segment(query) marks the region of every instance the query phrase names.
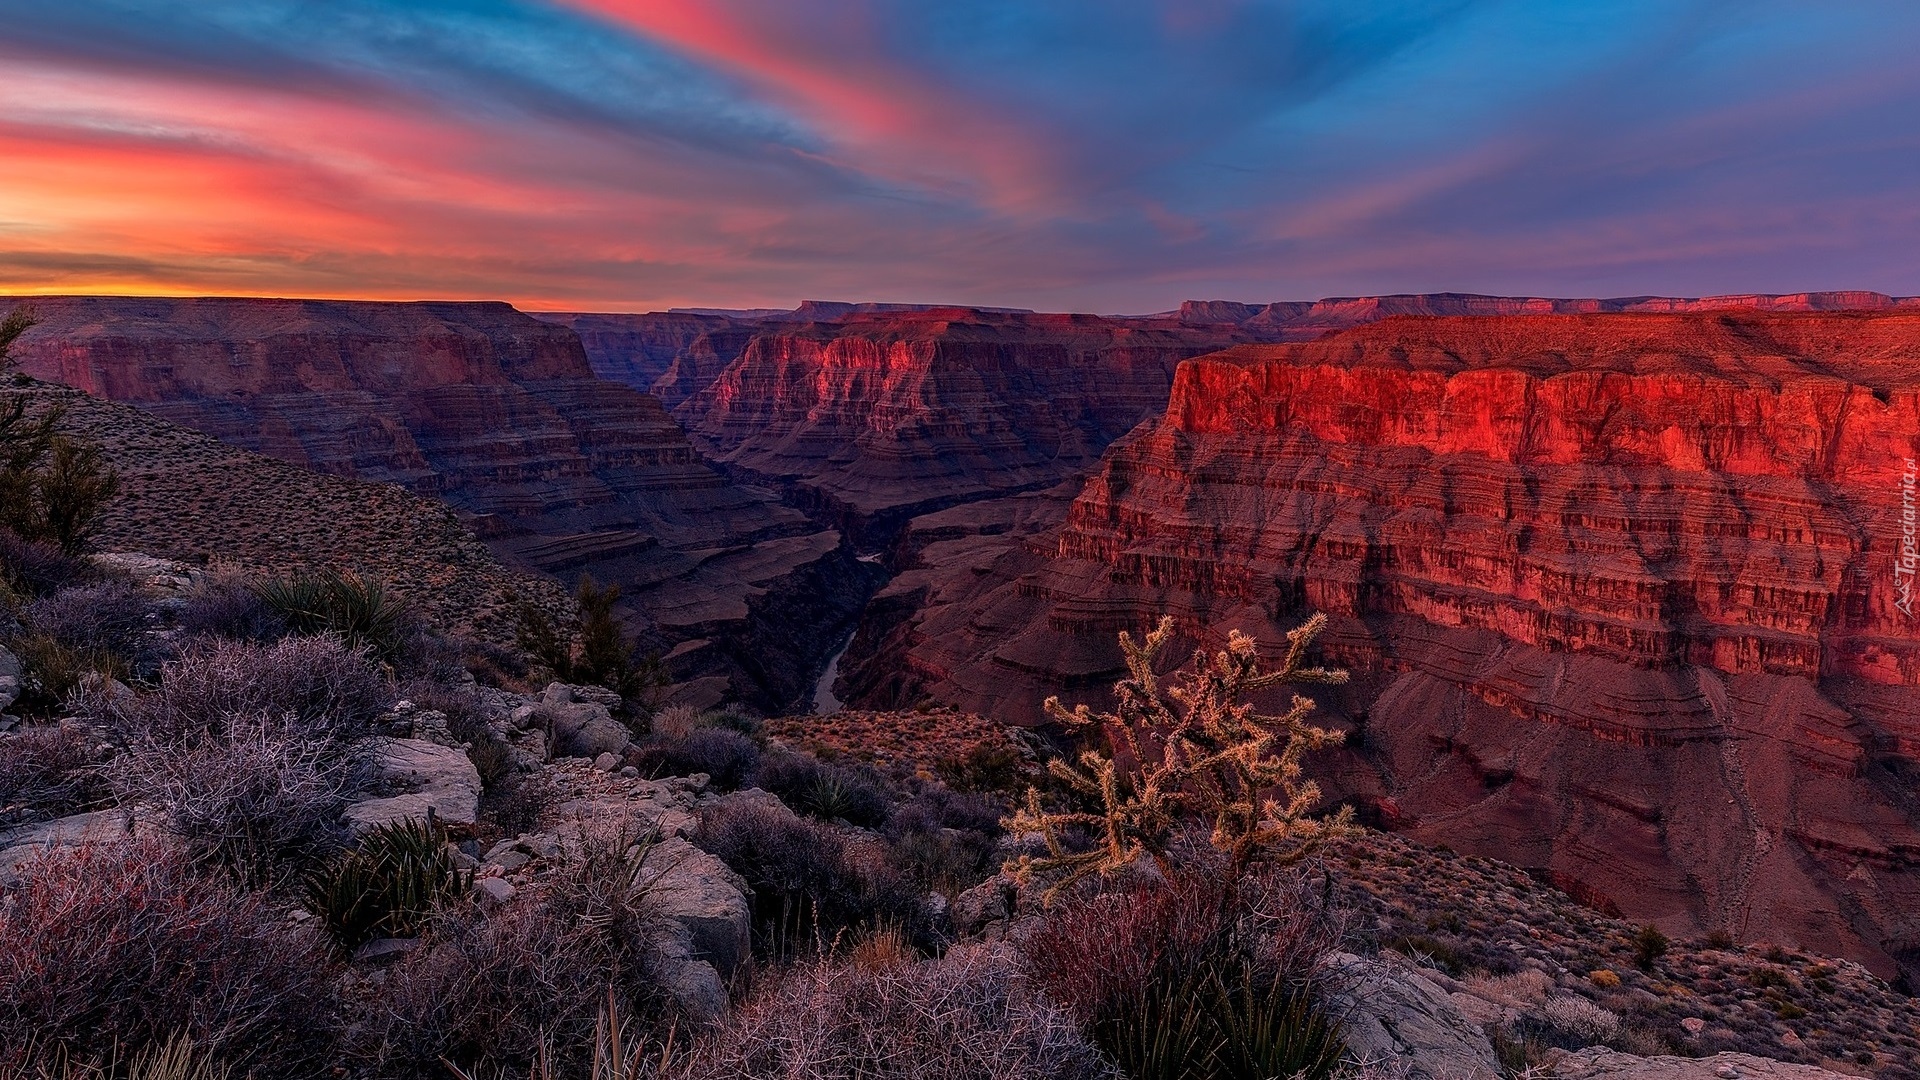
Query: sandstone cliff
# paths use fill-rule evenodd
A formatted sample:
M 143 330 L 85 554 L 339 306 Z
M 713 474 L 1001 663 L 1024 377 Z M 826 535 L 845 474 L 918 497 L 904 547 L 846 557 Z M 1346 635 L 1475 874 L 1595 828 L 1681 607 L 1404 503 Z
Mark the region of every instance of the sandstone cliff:
M 786 485 L 800 504 L 836 522 L 867 544 L 883 542 L 910 516 L 953 504 L 1053 484 L 1094 462 L 1109 442 L 1162 409 L 1178 361 L 1254 337 L 1233 327 L 1184 327 L 1169 319 L 1138 320 L 956 309 L 846 313 L 835 322 L 769 322 L 719 378 L 675 408 L 693 438 L 730 471 Z
M 1230 324 L 1269 334 L 1271 340 L 1302 341 L 1398 315 L 1455 316 L 1502 316 L 1535 314 L 1672 313 L 1745 309 L 1781 312 L 1920 310 L 1920 297 L 1898 297 L 1858 290 L 1783 294 L 1750 294 L 1692 298 L 1646 296 L 1602 299 L 1515 297 L 1446 293 L 1327 298 L 1311 302 L 1285 301 L 1262 305 L 1220 301 L 1188 301 L 1176 313 L 1181 322 L 1196 325 Z
M 1653 314 L 1391 319 L 1305 344 L 1240 348 L 1182 364 L 1164 417 L 1114 445 L 1072 502 L 1040 496 L 921 518 L 909 533 L 908 568 L 882 594 L 843 668 L 848 700 L 873 707 L 927 697 L 972 711 L 1036 718 L 1038 701 L 1061 686 L 1081 700 L 1098 700 L 1119 664 L 1112 635 L 1170 610 L 1194 636 L 1241 627 L 1270 643 L 1307 609 L 1333 616 L 1328 650 L 1360 676 L 1331 702 L 1358 732 L 1339 784 L 1385 825 L 1528 867 L 1595 903 L 1684 932 L 1720 927 L 1746 939 L 1782 940 L 1920 973 L 1920 809 L 1911 792 L 1920 753 L 1920 625 L 1895 606 L 1903 475 L 1920 442 L 1920 312 L 1869 314 Z
M 772 708 L 802 694 L 810 658 L 792 672 L 768 673 L 749 642 L 763 635 L 757 610 L 815 577 L 858 579 L 859 569 L 836 535 L 810 527 L 799 513 L 733 483 L 709 467 L 654 397 L 596 377 L 575 334 L 497 303 L 376 303 L 279 300 L 57 297 L 32 300 L 43 321 L 15 347 L 23 370 L 144 409 L 229 443 L 326 473 L 393 482 L 452 504 L 500 556 L 570 581 L 583 573 L 624 585 L 629 617 L 662 649 L 680 648 L 684 675 L 731 674 L 739 692 Z M 812 615 L 817 630 L 831 637 L 861 598 L 858 587 Z

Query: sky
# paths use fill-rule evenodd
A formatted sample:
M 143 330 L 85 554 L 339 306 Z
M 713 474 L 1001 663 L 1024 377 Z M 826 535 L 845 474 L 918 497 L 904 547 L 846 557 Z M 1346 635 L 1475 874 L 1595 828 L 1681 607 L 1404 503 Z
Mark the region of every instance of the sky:
M 1496 0 L 1235 2 L 1231 0 L 838 0 L 174 0 L 0 0 L 0 293 L 81 292 L 506 299 L 528 309 L 645 310 L 677 306 L 787 307 L 804 298 L 981 304 L 1108 312 L 1164 311 L 1191 297 L 1254 301 L 1433 290 L 1559 296 L 1685 295 L 1844 289 L 1920 294 L 1920 8 L 1908 0 Z

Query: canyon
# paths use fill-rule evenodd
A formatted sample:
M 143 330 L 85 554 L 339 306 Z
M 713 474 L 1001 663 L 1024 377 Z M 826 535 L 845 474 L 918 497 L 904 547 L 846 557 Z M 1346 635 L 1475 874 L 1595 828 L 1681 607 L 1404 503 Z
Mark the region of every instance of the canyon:
M 1920 743 L 1920 627 L 1895 606 L 1901 474 L 1920 446 L 1920 312 L 1892 303 L 1875 312 L 1781 314 L 1764 311 L 1388 318 L 1304 343 L 1239 347 L 1181 364 L 1164 415 L 1113 444 L 1087 481 L 922 516 L 906 529 L 896 554 L 901 573 L 875 598 L 841 670 L 840 696 L 866 709 L 932 702 L 1033 724 L 1046 695 L 1099 703 L 1121 668 L 1114 635 L 1172 612 L 1191 647 L 1242 629 L 1271 646 L 1310 610 L 1330 616 L 1324 651 L 1357 677 L 1322 703 L 1352 734 L 1328 781 L 1375 822 L 1424 840 L 1521 864 L 1596 906 L 1692 935 L 1714 930 L 1861 958 L 1888 976 L 1920 977 L 1920 811 L 1912 792 Z
M 1356 679 L 1322 699 L 1328 718 L 1353 733 L 1323 780 L 1377 825 L 1522 866 L 1598 907 L 1684 935 L 1714 931 L 1830 952 L 1920 980 L 1920 629 L 1895 604 L 1903 468 L 1920 448 L 1920 302 L 1867 292 L 1783 296 L 1562 300 L 1435 294 L 1252 305 L 1209 300 L 1134 318 L 812 301 L 793 311 L 525 315 L 503 305 L 36 297 L 43 322 L 19 346 L 24 369 L 315 471 L 393 483 L 445 501 L 503 562 L 570 581 L 582 572 L 623 585 L 628 621 L 667 658 L 693 703 L 738 699 L 769 712 L 805 708 L 831 659 L 838 671 L 819 699 L 868 710 L 942 706 L 1032 725 L 1047 694 L 1099 704 L 1119 669 L 1114 634 L 1172 612 L 1190 648 L 1240 628 L 1271 644 L 1310 610 L 1331 616 L 1324 650 Z
M 30 301 L 41 321 L 14 349 L 22 371 L 150 412 L 239 447 L 326 473 L 395 484 L 448 502 L 501 559 L 568 581 L 587 575 L 623 588 L 622 613 L 647 645 L 670 658 L 674 672 L 709 701 L 729 694 L 773 710 L 805 696 L 813 676 L 811 655 L 784 646 L 841 631 L 857 609 L 873 571 L 853 558 L 836 532 L 816 527 L 770 494 L 742 487 L 710 468 L 654 397 L 596 377 L 576 334 L 498 303 L 397 303 L 239 299 L 36 297 Z

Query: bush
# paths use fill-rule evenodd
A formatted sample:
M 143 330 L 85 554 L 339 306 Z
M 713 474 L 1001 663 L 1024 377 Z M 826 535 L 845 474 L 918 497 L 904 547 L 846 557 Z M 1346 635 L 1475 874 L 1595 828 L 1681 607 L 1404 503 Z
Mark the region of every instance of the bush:
M 276 884 L 288 878 L 292 867 L 338 847 L 345 835 L 339 819 L 351 796 L 365 781 L 365 768 L 344 746 L 313 739 L 284 720 L 257 716 L 227 718 L 218 737 L 176 742 L 144 740 L 132 745 L 114 769 L 114 784 L 124 801 L 146 803 L 161 812 L 165 828 L 183 841 L 194 857 L 231 868 L 254 884 Z
M 1635 934 L 1633 938 L 1636 965 L 1643 971 L 1651 971 L 1656 961 L 1667 952 L 1670 944 L 1669 939 L 1655 926 L 1649 924 L 1641 927 Z
M 93 675 L 117 679 L 129 675 L 125 662 L 118 655 L 102 650 L 69 648 L 46 634 L 20 634 L 7 640 L 6 645 L 22 663 L 21 691 L 13 706 L 14 711 L 29 717 L 47 718 L 59 715 L 70 699 Z
M 681 736 L 652 736 L 629 753 L 628 761 L 648 777 L 683 776 L 706 772 L 712 785 L 722 790 L 738 790 L 760 761 L 760 749 L 747 737 L 734 731 L 717 728 L 694 728 Z
M 834 828 L 761 805 L 737 804 L 718 806 L 704 813 L 693 842 L 724 862 L 749 883 L 757 943 L 762 952 L 778 957 L 809 949 L 825 949 L 848 931 L 895 926 L 922 943 L 931 943 L 932 931 L 919 893 L 888 867 L 873 860 L 857 861 L 845 840 Z
M 116 659 L 117 665 L 137 676 L 149 676 L 157 669 L 160 655 L 156 642 L 160 618 L 158 606 L 127 582 L 111 582 L 92 586 L 69 589 L 29 602 L 22 611 L 22 619 L 29 632 L 47 637 L 69 651 L 84 654 L 106 654 Z
M 1338 929 L 1316 896 L 1297 879 L 1275 874 L 1233 887 L 1216 877 L 1189 873 L 1164 882 L 1096 895 L 1052 915 L 1022 943 L 1026 963 L 1037 984 L 1079 1021 L 1091 1039 L 1133 1079 L 1256 1080 L 1273 1076 L 1329 1077 L 1335 1075 L 1344 1050 L 1337 1027 L 1312 1008 L 1313 973 L 1338 937 Z
M 223 574 L 205 581 L 187 598 L 177 617 L 180 628 L 192 635 L 220 637 L 259 644 L 274 643 L 291 634 L 292 628 L 251 585 L 237 575 Z
M 63 726 L 36 726 L 0 736 L 0 831 L 24 824 L 83 812 L 101 803 L 107 793 L 91 740 L 79 730 Z
M 884 823 L 888 813 L 888 803 L 878 784 L 862 773 L 840 766 L 821 762 L 809 756 L 785 752 L 768 755 L 754 775 L 754 785 L 776 794 L 790 807 L 800 812 L 825 821 L 842 820 L 859 827 L 874 827 Z
M 262 898 L 197 872 L 177 848 L 147 839 L 122 845 L 57 849 L 34 860 L 0 909 L 0 1064 L 24 1072 L 66 1056 L 75 1060 L 103 1059 L 117 1050 L 134 1054 L 179 1035 L 238 1070 L 255 1070 L 264 1075 L 296 1075 L 322 1064 L 328 1049 L 329 976 L 324 948 L 317 935 L 294 927 Z
M 351 650 L 366 650 L 389 663 L 403 661 L 423 629 L 398 596 L 389 593 L 381 582 L 358 574 L 326 573 L 264 583 L 256 589 L 267 607 L 288 625 L 294 634 L 309 636 L 327 634 L 339 637 Z
M 778 1076 L 798 1080 L 997 1080 L 1014 1077 L 1038 1080 L 1080 1080 L 1111 1076 L 1111 1071 L 1063 1013 L 1030 988 L 1006 953 L 988 948 L 957 948 L 936 961 L 870 964 L 821 962 L 801 966 L 739 1010 L 667 1075 L 735 1080 Z
M 892 811 L 886 824 L 892 858 L 920 887 L 953 895 L 989 877 L 997 868 L 998 839 L 1002 832 L 998 821 L 1006 812 L 1002 805 L 988 796 L 960 794 L 935 786 Z
M 42 540 L 30 540 L 6 528 L 0 528 L 0 578 L 15 593 L 29 597 L 47 596 L 64 589 L 99 581 L 101 574 L 89 560 L 65 553 L 57 544 Z
M 526 1069 L 545 1046 L 564 1064 L 577 1063 L 591 1049 L 596 1017 L 610 998 L 627 1017 L 657 1012 L 649 963 L 650 919 L 642 872 L 651 847 L 641 836 L 619 832 L 573 843 L 539 886 L 525 889 L 502 909 L 484 918 L 471 907 L 454 908 L 432 924 L 425 946 L 391 969 L 377 996 L 357 1021 L 350 1039 L 356 1056 L 380 1076 L 445 1075 L 443 1062 Z
M 307 880 L 308 903 L 335 941 L 348 952 L 375 938 L 415 936 L 424 929 L 428 918 L 442 903 L 468 895 L 473 880 L 470 873 L 460 869 L 447 847 L 444 832 L 426 822 L 408 821 L 379 827 L 361 840 L 358 848 L 341 854 Z
M 390 688 L 364 657 L 331 638 L 291 638 L 269 645 L 213 640 L 162 666 L 159 689 L 127 700 L 88 703 L 99 719 L 128 737 L 168 743 L 188 743 L 221 733 L 235 719 L 251 721 L 261 717 L 289 718 L 289 727 L 316 741 L 346 742 L 373 733 L 392 698 Z

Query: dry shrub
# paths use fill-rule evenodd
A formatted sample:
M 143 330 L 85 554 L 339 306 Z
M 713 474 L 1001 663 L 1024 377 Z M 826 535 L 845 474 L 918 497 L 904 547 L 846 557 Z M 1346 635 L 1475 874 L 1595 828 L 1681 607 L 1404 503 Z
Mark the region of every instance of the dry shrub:
M 46 596 L 67 588 L 98 581 L 103 575 L 89 560 L 63 552 L 58 544 L 49 541 L 25 539 L 11 530 L 0 526 L 0 578 L 13 592 L 30 597 Z
M 788 1080 L 1000 1080 L 1011 1077 L 1062 1080 L 1113 1076 L 1097 1052 L 1080 1036 L 1071 1019 L 1032 990 L 1006 952 L 988 947 L 957 947 L 939 960 L 922 962 L 816 963 L 797 967 L 770 990 L 744 1005 L 672 1072 L 676 1076 L 742 1080 L 779 1076 Z
M 1343 1052 L 1337 1029 L 1313 1008 L 1315 971 L 1339 938 L 1339 928 L 1322 895 L 1300 876 L 1274 870 L 1231 887 L 1219 877 L 1190 871 L 1173 878 L 1088 896 L 1050 915 L 1022 940 L 1021 950 L 1034 982 L 1073 1016 L 1094 1042 L 1136 1080 L 1183 1077 L 1206 1080 L 1272 1075 L 1331 1076 Z
M 275 642 L 289 635 L 291 629 L 285 619 L 281 618 L 243 575 L 230 571 L 217 571 L 206 579 L 188 596 L 177 617 L 179 626 L 191 635 L 218 637 L 261 644 Z
M 159 606 L 129 583 L 119 581 L 66 590 L 28 603 L 22 611 L 22 620 L 30 631 L 50 638 L 69 650 L 84 652 L 104 652 L 119 657 L 129 669 L 145 674 L 157 665 L 156 633 L 159 622 Z
M 222 640 L 209 641 L 161 668 L 159 689 L 132 698 L 85 703 L 88 710 L 125 736 L 172 744 L 189 744 L 207 736 L 218 737 L 231 722 L 264 716 L 288 718 L 289 726 L 311 739 L 342 743 L 373 732 L 393 696 L 387 683 L 362 655 L 329 638 L 291 638 L 268 645 Z
M 1571 994 L 1558 994 L 1548 998 L 1539 1010 L 1540 1020 L 1550 1028 L 1582 1046 L 1604 1042 L 1617 1036 L 1622 1028 L 1618 1015 L 1580 996 Z
M 165 825 L 197 858 L 233 868 L 254 884 L 283 883 L 301 864 L 337 846 L 344 836 L 340 815 L 368 775 L 364 762 L 347 747 L 315 739 L 280 718 L 245 716 L 228 718 L 218 736 L 178 744 L 148 739 L 133 743 L 114 769 L 113 782 L 123 801 L 151 806 L 160 811 Z
M 765 955 L 781 956 L 829 947 L 846 932 L 890 926 L 899 927 L 922 946 L 936 943 L 921 895 L 908 878 L 883 860 L 861 857 L 835 827 L 756 804 L 723 804 L 704 813 L 693 842 L 724 862 L 749 883 L 757 949 Z
M 545 1049 L 563 1063 L 577 1062 L 592 1051 L 596 1019 L 611 995 L 623 1016 L 651 1016 L 661 1010 L 648 969 L 651 913 L 640 881 L 651 844 L 631 833 L 578 838 L 538 886 L 526 888 L 506 906 L 484 918 L 474 907 L 455 908 L 431 927 L 424 947 L 393 968 L 354 1028 L 350 1039 L 354 1055 L 378 1076 L 445 1075 L 441 1062 L 527 1069 Z
M 262 898 L 199 872 L 177 847 L 152 839 L 132 843 L 57 849 L 34 860 L 0 906 L 0 1065 L 22 1070 L 61 1059 L 101 1060 L 117 1052 L 133 1053 L 181 1035 L 238 1070 L 256 1069 L 263 1075 L 301 1075 L 304 1067 L 317 1066 L 328 1050 L 329 976 L 324 948 L 316 934 L 294 927 Z
M 790 808 L 824 821 L 843 820 L 860 827 L 875 827 L 885 822 L 889 808 L 884 791 L 870 774 L 854 768 L 819 761 L 811 756 L 789 752 L 778 752 L 767 755 L 754 775 L 754 784 L 779 796 Z
M 634 766 L 648 777 L 685 776 L 705 772 L 714 787 L 726 791 L 737 790 L 760 762 L 760 748 L 748 737 L 736 731 L 722 728 L 697 727 L 678 735 L 653 735 L 629 752 L 626 763 Z
M 75 727 L 49 726 L 29 727 L 0 737 L 0 829 L 82 812 L 99 804 L 107 794 L 92 741 Z

